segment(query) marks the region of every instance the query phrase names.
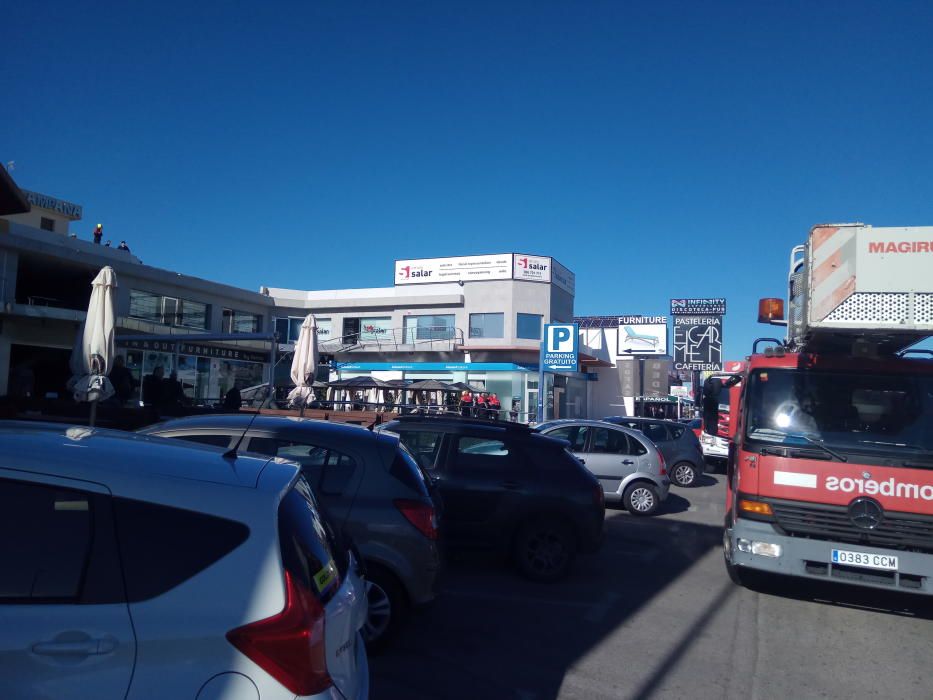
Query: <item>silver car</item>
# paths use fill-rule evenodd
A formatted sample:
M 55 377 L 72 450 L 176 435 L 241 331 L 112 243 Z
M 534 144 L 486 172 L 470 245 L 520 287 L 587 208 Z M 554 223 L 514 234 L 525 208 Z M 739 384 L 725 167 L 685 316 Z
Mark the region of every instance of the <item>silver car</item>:
M 537 426 L 536 430 L 549 436 L 567 440 L 573 453 L 597 478 L 603 487 L 607 502 L 620 502 L 632 515 L 645 516 L 654 514 L 667 497 L 670 484 L 664 459 L 655 445 L 642 433 L 598 420 L 568 420 L 548 421 Z

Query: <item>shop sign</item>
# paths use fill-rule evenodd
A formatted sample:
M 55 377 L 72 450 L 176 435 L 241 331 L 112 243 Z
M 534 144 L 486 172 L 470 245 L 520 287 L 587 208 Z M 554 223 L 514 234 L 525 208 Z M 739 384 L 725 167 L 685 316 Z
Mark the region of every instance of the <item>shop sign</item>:
M 575 294 L 575 274 L 561 264 L 555 259 L 551 257 L 552 273 L 552 281 L 556 286 L 573 295 Z
M 513 254 L 513 278 L 517 280 L 527 281 L 550 282 L 552 277 L 552 262 L 551 258 L 521 254 Z
M 71 219 L 81 219 L 82 215 L 82 206 L 39 193 L 27 190 L 21 190 L 25 196 L 26 199 L 32 206 L 49 210 L 54 211 Z
M 674 366 L 675 370 L 710 371 L 722 370 L 722 316 L 674 316 L 674 338 L 673 342 Z
M 726 298 L 681 298 L 679 299 L 671 299 L 671 315 L 725 315 L 726 311 Z
M 617 351 L 617 356 L 634 355 L 667 355 L 667 316 L 620 316 L 618 320 Z
M 541 346 L 541 364 L 545 371 L 560 372 L 577 372 L 579 359 L 579 326 L 575 324 L 545 324 L 544 337 Z
M 191 343 L 154 340 L 153 341 L 143 340 L 121 341 L 117 339 L 117 347 L 169 353 L 176 353 L 176 344 L 178 354 L 262 363 L 270 361 L 267 353 L 254 352 L 238 348 L 230 348 L 199 343 Z
M 634 401 L 646 403 L 677 403 L 677 397 L 666 395 L 662 396 L 654 395 L 646 395 L 644 396 L 636 396 Z
M 513 254 L 501 254 L 406 260 L 395 261 L 395 285 L 402 285 L 468 281 L 513 279 Z

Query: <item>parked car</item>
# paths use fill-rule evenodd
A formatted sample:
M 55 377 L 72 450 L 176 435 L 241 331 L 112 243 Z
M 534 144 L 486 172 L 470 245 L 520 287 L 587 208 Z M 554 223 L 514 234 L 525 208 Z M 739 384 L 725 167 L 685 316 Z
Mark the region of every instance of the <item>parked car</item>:
M 709 435 L 704 433 L 700 437 L 701 448 L 705 459 L 708 465 L 712 467 L 718 466 L 724 468 L 728 459 L 729 451 L 729 441 L 722 437 Z
M 703 432 L 702 430 L 703 424 L 701 418 L 686 418 L 684 419 L 680 419 L 680 422 L 688 426 L 702 443 L 702 436 Z
M 686 487 L 694 486 L 704 471 L 704 460 L 699 441 L 694 432 L 685 425 L 675 421 L 645 418 L 613 416 L 602 420 L 644 433 L 655 444 L 664 456 L 671 481 L 677 486 Z
M 600 481 L 607 501 L 621 502 L 631 514 L 641 516 L 654 514 L 667 497 L 670 484 L 663 455 L 653 443 L 642 433 L 602 421 L 568 419 L 549 421 L 537 426 L 535 430 L 547 436 L 567 440 L 573 453 Z
M 379 435 L 358 426 L 317 420 L 261 415 L 231 415 L 192 416 L 173 420 L 143 429 L 142 433 L 212 445 L 226 450 L 242 438 L 241 450 L 298 462 L 332 522 L 353 541 L 363 558 L 370 611 L 363 635 L 370 649 L 384 645 L 398 629 L 411 605 L 422 605 L 434 599 L 441 566 L 436 509 L 420 469 L 395 436 Z
M 488 548 L 510 558 L 522 574 L 533 580 L 554 581 L 566 576 L 577 552 L 593 552 L 600 546 L 605 515 L 603 489 L 593 475 L 568 451 L 566 443 L 535 433 L 525 425 L 449 416 L 403 416 L 376 429 L 398 434 L 436 485 L 443 504 L 446 543 L 451 547 Z
M 37 423 L 0 422 L 0 620 L 0 673 L 3 700 L 96 698 L 102 700 L 157 698 L 368 698 L 368 663 L 360 632 L 366 618 L 364 585 L 352 553 L 340 548 L 323 518 L 308 483 L 294 464 L 239 454 L 225 458 L 220 452 L 122 432 Z

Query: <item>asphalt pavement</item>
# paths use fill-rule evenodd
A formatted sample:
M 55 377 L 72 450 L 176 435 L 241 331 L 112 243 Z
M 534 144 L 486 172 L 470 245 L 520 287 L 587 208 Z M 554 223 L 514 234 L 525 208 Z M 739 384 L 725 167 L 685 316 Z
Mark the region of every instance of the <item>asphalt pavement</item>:
M 705 475 L 696 489 L 673 488 L 662 515 L 639 519 L 620 509 L 607 510 L 607 537 L 600 553 L 578 557 L 573 574 L 564 582 L 549 585 L 526 582 L 495 559 L 474 555 L 451 559 L 439 599 L 427 609 L 416 612 L 388 651 L 371 658 L 372 697 L 378 700 L 500 699 L 504 700 L 692 698 L 932 698 L 933 682 L 926 665 L 933 659 L 933 603 L 919 597 L 790 579 L 772 579 L 757 583 L 754 590 L 737 587 L 725 576 L 721 551 L 724 487 L 722 475 Z

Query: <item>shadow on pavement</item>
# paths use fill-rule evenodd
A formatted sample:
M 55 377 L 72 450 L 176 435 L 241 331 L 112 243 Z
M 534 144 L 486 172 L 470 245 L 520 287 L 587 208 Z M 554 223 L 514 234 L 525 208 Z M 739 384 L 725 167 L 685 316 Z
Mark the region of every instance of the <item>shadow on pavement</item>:
M 774 575 L 756 575 L 758 572 L 750 572 L 753 576 L 748 576 L 747 587 L 751 590 L 763 594 L 842 607 L 855 608 L 885 614 L 892 614 L 933 620 L 933 600 L 926 596 L 879 589 L 863 588 L 839 583 Z
M 692 488 L 699 488 L 704 487 L 715 486 L 720 482 L 714 478 L 707 473 L 703 473 L 696 480 Z
M 427 610 L 417 611 L 385 654 L 371 658 L 373 699 L 406 699 L 556 699 L 569 671 L 598 644 L 721 542 L 721 529 L 715 526 L 653 518 L 614 516 L 608 519 L 606 540 L 600 553 L 580 556 L 569 579 L 555 584 L 535 584 L 522 579 L 492 557 L 457 556 L 449 562 L 445 584 L 438 600 Z M 721 605 L 719 601 L 695 625 L 704 625 Z M 651 679 L 639 692 L 651 693 Z

